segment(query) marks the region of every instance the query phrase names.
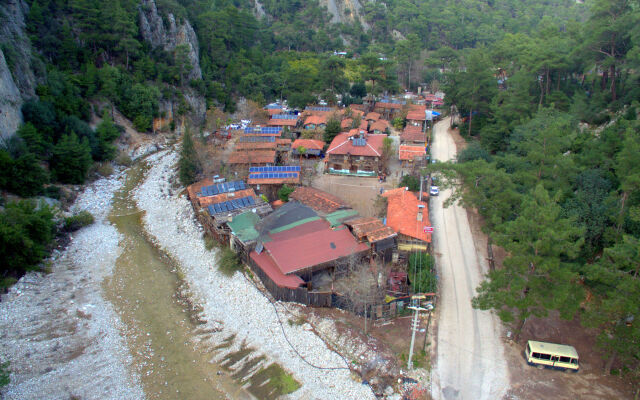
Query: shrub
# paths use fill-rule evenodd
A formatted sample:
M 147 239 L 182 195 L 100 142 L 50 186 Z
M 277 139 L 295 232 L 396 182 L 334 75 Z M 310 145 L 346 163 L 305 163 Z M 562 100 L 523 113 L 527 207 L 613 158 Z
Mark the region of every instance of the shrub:
M 127 167 L 132 166 L 133 162 L 130 156 L 124 152 L 121 152 L 114 161 L 119 165 L 121 165 Z
M 232 276 L 238 271 L 242 270 L 242 264 L 238 257 L 236 253 L 228 247 L 222 247 L 217 254 L 217 258 L 218 268 L 220 272 L 227 276 Z
M 80 139 L 72 132 L 70 135 L 65 135 L 56 145 L 53 150 L 53 156 L 51 162 L 52 169 L 56 177 L 59 181 L 64 183 L 81 184 L 84 182 L 89 168 L 92 162 L 90 146 L 86 138 Z
M 90 225 L 94 222 L 94 218 L 92 214 L 85 210 L 75 215 L 68 217 L 64 219 L 64 231 L 70 232 L 78 230 L 86 226 Z
M 296 189 L 293 187 L 291 187 L 285 184 L 278 190 L 277 194 L 280 200 L 284 202 L 288 202 L 289 200 L 289 195 Z
M 188 129 L 184 134 L 180 156 L 179 165 L 179 178 L 182 185 L 187 186 L 195 182 L 198 173 L 200 172 L 201 168 L 194 145 L 192 135 Z
M 413 291 L 416 292 L 426 293 L 435 292 L 437 288 L 437 280 L 434 271 L 434 259 L 432 255 L 422 252 L 417 253 L 412 253 L 409 257 L 409 277 Z

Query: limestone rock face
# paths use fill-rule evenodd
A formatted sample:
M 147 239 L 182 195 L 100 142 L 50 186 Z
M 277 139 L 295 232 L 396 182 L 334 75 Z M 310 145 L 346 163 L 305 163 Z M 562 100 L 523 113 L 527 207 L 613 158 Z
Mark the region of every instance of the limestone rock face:
M 188 56 L 192 67 L 187 79 L 202 79 L 202 74 L 199 62 L 199 45 L 196 33 L 187 19 L 178 24 L 173 14 L 169 13 L 166 17 L 168 27 L 166 27 L 162 17 L 158 12 L 155 0 L 142 0 L 140 8 L 140 28 L 143 38 L 155 48 L 160 46 L 166 51 L 171 52 L 179 45 L 186 44 L 189 48 Z
M 22 98 L 13 78 L 5 59 L 4 53 L 0 49 L 0 139 L 5 139 L 14 134 L 16 130 L 23 120 L 21 110 L 22 102 Z
M 17 128 L 23 122 L 21 108 L 24 100 L 35 96 L 36 79 L 32 67 L 32 52 L 30 40 L 26 34 L 25 17 L 28 13 L 29 9 L 24 0 L 5 0 L 0 2 L 0 41 L 7 53 L 0 50 L 0 137 L 6 138 L 14 134 Z

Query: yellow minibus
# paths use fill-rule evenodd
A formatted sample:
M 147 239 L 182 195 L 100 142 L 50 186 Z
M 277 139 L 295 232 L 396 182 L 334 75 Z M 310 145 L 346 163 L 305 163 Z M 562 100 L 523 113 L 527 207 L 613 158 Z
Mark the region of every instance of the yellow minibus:
M 529 340 L 525 350 L 526 359 L 529 365 L 534 365 L 561 369 L 564 370 L 569 369 L 577 372 L 579 368 L 579 358 L 577 352 L 573 346 L 534 341 Z

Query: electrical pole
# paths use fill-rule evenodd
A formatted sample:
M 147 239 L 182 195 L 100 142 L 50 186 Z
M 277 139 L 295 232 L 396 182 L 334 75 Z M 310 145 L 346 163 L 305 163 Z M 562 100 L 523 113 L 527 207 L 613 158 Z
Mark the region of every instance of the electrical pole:
M 408 362 L 408 369 L 411 370 L 412 368 L 412 363 L 413 351 L 415 340 L 416 332 L 419 328 L 418 315 L 420 311 L 426 311 L 427 309 L 420 307 L 419 300 L 425 299 L 425 295 L 415 295 L 411 297 L 412 301 L 412 306 L 407 308 L 414 310 L 414 318 L 412 324 L 411 323 L 412 334 Z

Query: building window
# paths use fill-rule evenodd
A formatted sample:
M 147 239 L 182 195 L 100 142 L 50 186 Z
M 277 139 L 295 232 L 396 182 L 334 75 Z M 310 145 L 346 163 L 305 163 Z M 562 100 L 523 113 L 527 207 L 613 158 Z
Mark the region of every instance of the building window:
M 342 168 L 343 167 L 339 164 L 334 164 L 333 167 L 334 170 L 341 170 Z

